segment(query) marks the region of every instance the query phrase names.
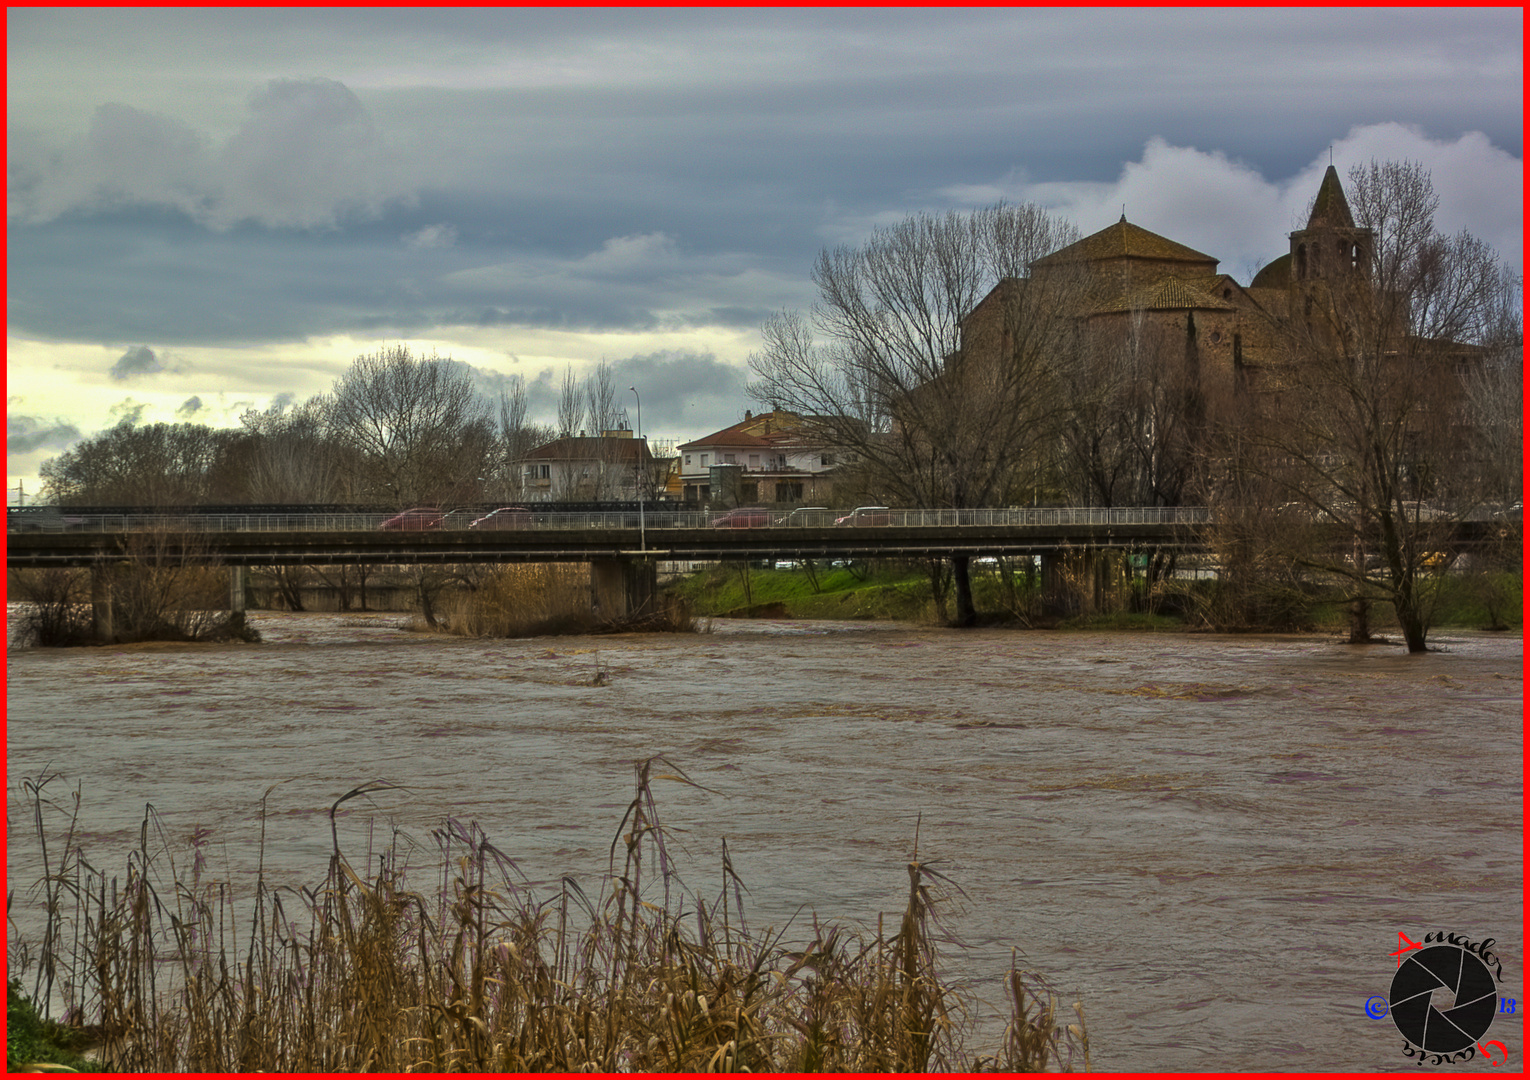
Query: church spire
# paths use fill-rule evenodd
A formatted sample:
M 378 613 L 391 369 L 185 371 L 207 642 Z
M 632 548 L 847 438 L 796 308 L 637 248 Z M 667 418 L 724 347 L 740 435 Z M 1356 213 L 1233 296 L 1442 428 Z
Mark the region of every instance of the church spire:
M 1306 228 L 1310 230 L 1322 228 L 1354 228 L 1355 224 L 1335 167 L 1330 163 L 1324 175 Z

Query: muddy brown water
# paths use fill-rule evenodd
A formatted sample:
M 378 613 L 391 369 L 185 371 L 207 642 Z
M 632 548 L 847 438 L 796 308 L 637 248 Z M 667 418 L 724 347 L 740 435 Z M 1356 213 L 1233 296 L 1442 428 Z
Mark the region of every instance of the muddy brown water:
M 257 803 L 270 785 L 266 867 L 298 883 L 318 881 L 330 847 L 328 806 L 351 787 L 379 777 L 404 786 L 353 805 L 340 839 L 350 855 L 395 826 L 423 845 L 445 816 L 476 819 L 533 880 L 571 872 L 597 886 L 640 759 L 661 754 L 707 790 L 663 781 L 655 787 L 689 887 L 714 897 L 722 837 L 745 884 L 751 924 L 782 926 L 806 905 L 823 917 L 869 924 L 902 908 L 912 847 L 965 891 L 947 917 L 962 946 L 945 946 L 946 967 L 964 986 L 997 1003 L 1012 950 L 1087 1011 L 1094 1067 L 1109 1070 L 1367 1070 L 1411 1067 L 1392 1021 L 1365 1016 L 1366 998 L 1388 992 L 1399 935 L 1441 930 L 1496 940 L 1508 997 L 1522 1001 L 1522 638 L 1441 631 L 1430 654 L 1343 646 L 1326 637 L 956 631 L 858 623 L 719 621 L 711 634 L 473 641 L 407 634 L 385 617 L 255 613 L 266 645 L 11 651 L 8 657 L 8 888 L 14 891 L 11 937 L 36 933 L 36 845 L 19 778 L 57 771 L 56 796 L 80 785 L 87 849 L 95 865 L 119 869 L 150 803 L 177 837 L 212 828 L 211 869 L 247 884 L 258 834 Z M 1517 1015 L 1497 1017 L 1491 1035 L 1523 1053 Z

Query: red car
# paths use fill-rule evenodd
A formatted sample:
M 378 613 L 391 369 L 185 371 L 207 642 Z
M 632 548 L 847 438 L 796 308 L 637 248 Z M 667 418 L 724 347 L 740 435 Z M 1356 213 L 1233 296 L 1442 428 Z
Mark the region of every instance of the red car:
M 771 521 L 771 513 L 766 507 L 742 507 L 730 511 L 712 519 L 711 528 L 755 528 L 768 526 Z
M 419 507 L 406 510 L 382 522 L 378 529 L 388 531 L 419 531 L 440 529 L 444 528 L 444 512 L 437 508 L 427 507 Z
M 523 507 L 502 507 L 472 521 L 467 528 L 482 530 L 523 529 L 531 527 L 532 523 L 531 511 Z

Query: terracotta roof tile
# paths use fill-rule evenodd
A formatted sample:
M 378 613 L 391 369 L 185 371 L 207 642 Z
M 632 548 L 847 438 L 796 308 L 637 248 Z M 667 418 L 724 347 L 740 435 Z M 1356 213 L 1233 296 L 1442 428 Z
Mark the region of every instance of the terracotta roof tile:
M 1215 258 L 1128 222 L 1123 217 L 1120 221 L 1036 261 L 1033 265 L 1039 266 L 1084 261 L 1097 261 L 1120 258 L 1139 258 L 1217 263 Z
M 1234 305 L 1181 278 L 1167 277 L 1121 294 L 1097 306 L 1091 314 L 1141 310 L 1191 309 L 1228 311 L 1235 310 Z M 1218 280 L 1212 276 L 1199 280 L 1208 283 Z

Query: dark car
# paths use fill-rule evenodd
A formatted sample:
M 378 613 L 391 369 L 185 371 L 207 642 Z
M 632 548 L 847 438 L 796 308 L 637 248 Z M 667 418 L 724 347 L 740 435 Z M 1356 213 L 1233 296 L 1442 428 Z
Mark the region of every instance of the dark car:
M 435 530 L 444 528 L 444 512 L 438 508 L 428 507 L 419 507 L 406 510 L 382 522 L 378 528 L 387 531 L 414 531 Z
M 857 508 L 849 514 L 835 520 L 836 526 L 885 526 L 890 524 L 891 518 L 889 508 L 884 506 L 870 506 Z
M 755 528 L 768 526 L 771 521 L 771 512 L 766 507 L 742 507 L 730 511 L 712 519 L 711 528 Z
M 531 511 L 523 507 L 502 507 L 470 522 L 467 528 L 481 530 L 523 529 L 531 527 L 533 523 Z

